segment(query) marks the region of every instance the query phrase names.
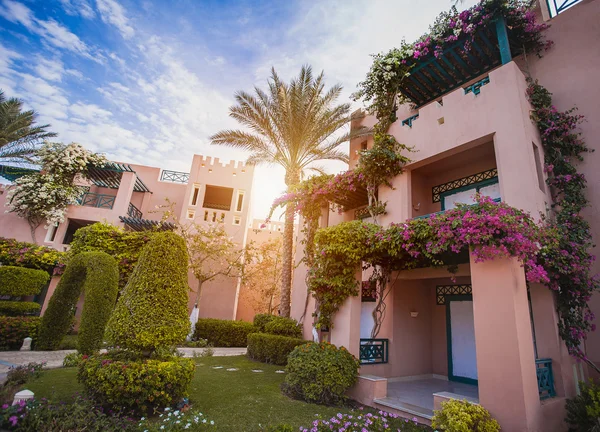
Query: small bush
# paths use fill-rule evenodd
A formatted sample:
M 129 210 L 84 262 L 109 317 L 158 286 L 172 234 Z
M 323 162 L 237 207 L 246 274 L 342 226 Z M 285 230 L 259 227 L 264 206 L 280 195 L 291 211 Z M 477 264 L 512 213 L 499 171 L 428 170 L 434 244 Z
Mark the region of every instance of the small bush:
M 107 326 L 106 337 L 113 345 L 140 351 L 154 351 L 158 349 L 173 347 L 183 342 L 190 331 L 187 306 L 189 290 L 187 276 L 188 257 L 184 239 L 172 232 L 162 232 L 153 235 L 152 240 L 146 245 L 141 254 L 137 265 L 127 283 Z
M 0 315 L 9 316 L 17 316 L 34 315 L 39 313 L 41 307 L 39 303 L 34 302 L 16 301 L 0 301 Z
M 292 337 L 297 338 L 302 338 L 302 329 L 298 322 L 292 318 L 280 317 L 276 317 L 265 325 L 265 333 L 276 335 Z
M 41 319 L 38 317 L 0 317 L 0 350 L 11 350 L 20 349 L 26 337 L 31 337 L 35 343 L 36 340 Z
M 83 355 L 79 353 L 69 353 L 71 354 L 67 354 L 63 360 L 63 367 L 78 367 L 81 362 L 83 358 Z
M 113 360 L 110 355 L 96 355 L 83 358 L 79 366 L 78 379 L 84 386 L 89 395 L 94 398 L 97 402 L 140 412 L 153 412 L 153 409 L 170 406 L 187 396 L 187 389 L 192 379 L 196 365 L 192 359 L 174 357 L 165 360 L 153 359 L 127 360 Z
M 500 426 L 496 420 L 492 418 L 490 414 L 485 408 L 480 405 L 454 399 L 442 403 L 442 409 L 434 411 L 434 416 L 432 420 L 432 427 L 442 431 L 457 432 L 496 432 L 500 431 Z
M 276 315 L 266 314 L 256 314 L 254 318 L 253 323 L 259 333 L 266 333 L 266 325 L 273 320 L 277 318 L 277 316 Z
M 41 363 L 31 362 L 26 365 L 12 366 L 7 373 L 5 385 L 21 385 L 27 383 L 30 379 L 37 378 L 40 376 L 41 371 L 46 364 L 46 362 Z
M 208 319 L 199 319 L 196 325 L 194 337 L 197 339 L 207 339 L 208 343 L 216 347 L 246 347 L 248 335 L 257 331 L 252 323 L 241 321 L 214 319 Z
M 248 334 L 248 344 L 247 357 L 261 362 L 274 364 L 283 366 L 287 364 L 288 356 L 297 346 L 309 343 L 313 343 L 298 338 L 259 333 Z
M 309 425 L 300 428 L 300 432 L 325 432 L 358 431 L 381 432 L 393 431 L 412 432 L 424 432 L 426 429 L 417 423 L 416 420 L 410 420 L 400 417 L 396 414 L 380 411 L 377 413 L 365 413 L 361 412 L 353 414 L 339 413 L 328 420 L 319 416 Z M 282 429 L 272 429 L 273 432 L 286 432 L 289 430 L 284 428 Z M 271 428 L 266 430 L 270 432 Z
M 77 255 L 70 260 L 62 276 L 42 318 L 38 348 L 44 350 L 56 350 L 72 325 L 73 310 L 83 290 L 85 299 L 80 323 L 78 343 L 80 351 L 85 354 L 90 354 L 97 351 L 101 348 L 106 324 L 114 308 L 118 291 L 118 271 L 116 262 L 113 258 L 102 252 L 85 252 Z
M 62 273 L 63 263 L 66 252 L 61 252 L 49 247 L 41 246 L 32 243 L 20 242 L 14 239 L 0 238 L 0 263 L 4 266 L 13 266 L 44 270 L 49 274 L 58 274 Z
M 297 347 L 289 354 L 285 380 L 282 386 L 283 392 L 291 397 L 309 402 L 328 405 L 341 403 L 345 401 L 345 392 L 356 383 L 358 377 L 359 361 L 343 347 L 338 348 L 326 342 L 305 344 Z
M 24 432 L 56 432 L 75 431 L 98 432 L 115 432 L 119 431 L 128 432 L 139 431 L 137 424 L 132 419 L 121 417 L 115 414 L 108 414 L 88 400 L 79 397 L 71 403 L 53 403 L 47 400 L 32 400 L 15 405 L 0 408 L 0 429 L 4 430 Z
M 581 394 L 572 399 L 568 399 L 566 403 L 566 409 L 567 413 L 565 421 L 569 426 L 569 432 L 587 432 L 592 431 L 594 427 L 600 428 L 600 387 L 591 381 L 588 383 L 580 382 L 580 390 Z
M 0 266 L 0 295 L 5 295 L 13 297 L 30 296 L 39 294 L 44 286 L 48 283 L 50 276 L 46 271 L 13 266 Z
M 191 430 L 195 431 L 214 430 L 214 421 L 210 420 L 202 413 L 194 409 L 186 411 L 180 410 L 173 411 L 166 407 L 163 413 L 159 415 L 159 418 L 155 420 L 151 419 L 145 419 L 141 421 L 139 425 L 141 430 L 145 432 L 164 432 L 162 431 L 177 432 Z M 193 427 L 190 429 L 190 424 Z

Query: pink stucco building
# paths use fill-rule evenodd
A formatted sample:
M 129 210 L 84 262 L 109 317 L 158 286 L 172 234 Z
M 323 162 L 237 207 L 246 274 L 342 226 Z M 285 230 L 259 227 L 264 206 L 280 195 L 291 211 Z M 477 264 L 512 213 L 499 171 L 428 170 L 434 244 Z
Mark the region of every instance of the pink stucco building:
M 483 404 L 508 432 L 566 430 L 564 401 L 578 393 L 578 381 L 589 377 L 588 367 L 570 357 L 559 337 L 553 293 L 544 286 L 526 283 L 524 270 L 517 260 L 504 258 L 476 264 L 471 255 L 460 264 L 455 282 L 445 269 L 422 268 L 393 274 L 386 315 L 377 341 L 370 340 L 373 304 L 367 296 L 349 297 L 334 318 L 334 327 L 320 336 L 335 344 L 344 346 L 362 361 L 359 383 L 352 391 L 352 396 L 369 405 L 419 419 L 426 424 L 441 401 L 450 398 L 466 399 Z M 589 146 L 598 149 L 600 94 L 597 78 L 600 67 L 600 0 L 582 0 L 557 14 L 554 2 L 540 1 L 537 8 L 538 19 L 551 25 L 545 36 L 556 44 L 540 58 L 513 55 L 500 38 L 491 42 L 496 56 L 488 59 L 477 57 L 482 66 L 461 82 L 448 83 L 442 70 L 450 65 L 442 58 L 431 61 L 428 76 L 413 75 L 408 84 L 416 110 L 405 104 L 398 109 L 397 119 L 389 131 L 399 142 L 415 149 L 404 173 L 391 180 L 394 188 L 379 187 L 379 198 L 387 203 L 387 212 L 379 222 L 385 226 L 453 208 L 457 202 L 469 203 L 476 191 L 538 216 L 547 214 L 551 200 L 543 169 L 543 150 L 537 128 L 530 119 L 531 108 L 525 93 L 528 73 L 553 93 L 554 103 L 563 111 L 575 105 L 588 120 L 580 127 Z M 589 154 L 580 168 L 589 182 L 587 191 L 591 204 L 584 215 L 590 223 L 596 240 L 600 238 L 600 157 L 597 152 Z M 302 317 L 307 294 L 302 249 L 298 247 L 292 298 L 292 317 Z M 325 209 L 320 221 L 322 227 L 369 216 L 354 205 L 341 214 Z M 584 348 L 589 358 L 600 365 L 600 336 L 595 332 L 588 337 Z M 351 168 L 357 164 L 357 151 L 372 147 L 372 140 L 356 139 L 350 145 Z M 361 347 L 374 344 L 382 348 L 374 360 L 372 350 L 365 356 Z M 305 337 L 312 339 L 312 320 L 304 321 Z M 592 307 L 600 313 L 600 295 L 592 299 Z M 371 126 L 377 121 L 368 116 L 359 124 Z M 366 280 L 368 275 L 357 272 L 357 279 Z M 547 378 L 551 372 L 554 380 L 550 389 Z M 309 305 L 308 317 L 314 309 L 314 299 Z M 500 36 L 499 26 L 492 35 Z
M 67 250 L 75 232 L 79 228 L 102 220 L 130 230 L 142 230 L 150 228 L 164 215 L 157 207 L 166 205 L 166 198 L 174 205 L 177 218 L 183 222 L 194 220 L 198 223 L 222 223 L 229 235 L 241 246 L 246 244 L 250 219 L 250 208 L 254 166 L 235 161 L 223 162 L 216 158 L 194 155 L 189 172 L 176 172 L 154 167 L 122 163 L 113 163 L 102 169 L 93 169 L 88 192 L 83 195 L 79 205 L 69 205 L 65 221 L 57 226 L 46 227 L 42 226 L 37 229 L 36 238 L 38 243 L 63 251 Z M 237 278 L 218 278 L 203 285 L 199 304 L 200 316 L 225 319 L 236 319 L 240 286 Z M 28 223 L 13 213 L 5 213 L 6 186 L 0 186 L 0 237 L 14 238 L 20 241 L 32 241 Z M 189 308 L 193 307 L 198 283 L 190 273 L 189 278 L 190 293 Z M 42 306 L 42 314 L 60 278 L 54 277 L 51 283 Z M 4 166 L 0 174 L 11 181 L 19 171 Z

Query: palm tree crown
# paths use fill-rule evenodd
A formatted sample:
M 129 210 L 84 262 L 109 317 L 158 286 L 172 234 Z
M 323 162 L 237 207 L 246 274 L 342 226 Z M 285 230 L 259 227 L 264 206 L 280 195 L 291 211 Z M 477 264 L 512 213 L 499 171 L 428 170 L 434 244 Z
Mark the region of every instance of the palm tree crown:
M 283 82 L 273 68 L 266 92 L 255 86 L 253 94 L 241 91 L 235 94 L 236 104 L 230 108 L 230 116 L 238 121 L 246 130 L 225 130 L 211 136 L 212 144 L 226 145 L 251 152 L 248 164 L 275 163 L 285 168 L 285 182 L 289 189 L 299 182 L 306 169 L 322 172 L 322 168 L 314 165 L 317 161 L 328 160 L 336 160 L 348 162 L 348 155 L 337 148 L 343 143 L 355 137 L 369 133 L 365 128 L 340 133 L 340 128 L 348 125 L 352 119 L 350 113 L 351 107 L 349 103 L 335 104 L 342 91 L 342 86 L 338 84 L 325 91 L 324 72 L 314 77 L 310 66 L 303 66 L 298 77 L 291 80 L 289 84 Z M 289 316 L 291 284 L 294 212 L 292 205 L 287 205 L 285 221 L 280 315 Z
M 50 125 L 34 125 L 37 115 L 34 110 L 23 111 L 23 102 L 16 98 L 6 98 L 3 91 L 0 89 L 0 161 L 4 162 L 19 163 L 31 163 L 37 146 L 42 140 L 48 138 L 56 136 L 56 133 L 47 131 Z

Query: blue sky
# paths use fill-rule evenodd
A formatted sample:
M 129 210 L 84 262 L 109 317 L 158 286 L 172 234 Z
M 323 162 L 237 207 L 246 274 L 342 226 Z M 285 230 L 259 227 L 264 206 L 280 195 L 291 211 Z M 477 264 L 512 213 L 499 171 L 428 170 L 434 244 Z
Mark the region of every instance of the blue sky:
M 226 1 L 184 0 L 160 1 L 104 0 L 0 0 L 0 87 L 7 95 L 19 97 L 40 114 L 40 122 L 50 123 L 62 142 L 77 142 L 114 160 L 145 164 L 175 170 L 188 170 L 194 153 L 243 160 L 248 155 L 227 148 L 210 146 L 208 136 L 222 129 L 237 126 L 227 115 L 235 90 L 251 90 L 254 85 L 265 86 L 272 65 L 286 80 L 296 74 L 302 64 L 311 64 L 316 71 L 325 70 L 328 83 L 343 83 L 345 92 L 339 102 L 346 102 L 370 66 L 370 54 L 393 48 L 404 38 L 410 42 L 425 32 L 437 14 L 451 6 L 451 0 L 320 0 Z M 253 208 L 256 217 L 263 217 L 274 198 L 284 190 L 282 171 L 276 167 L 259 167 L 255 178 Z M 335 163 L 327 166 L 333 173 L 345 169 L 344 165 Z M 461 7 L 471 6 L 474 0 L 462 2 Z

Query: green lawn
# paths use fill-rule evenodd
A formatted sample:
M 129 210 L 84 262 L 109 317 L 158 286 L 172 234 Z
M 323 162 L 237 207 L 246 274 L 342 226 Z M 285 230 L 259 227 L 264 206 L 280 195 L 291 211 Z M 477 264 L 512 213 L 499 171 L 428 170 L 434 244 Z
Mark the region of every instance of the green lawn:
M 199 409 L 210 419 L 215 421 L 216 431 L 258 431 L 265 426 L 286 423 L 296 427 L 303 425 L 309 426 L 316 414 L 330 417 L 339 412 L 347 412 L 351 410 L 326 407 L 292 400 L 282 394 L 279 387 L 285 376 L 274 372 L 283 368 L 251 361 L 242 355 L 234 357 L 209 357 L 196 359 L 197 369 L 190 387 L 190 400 L 194 407 Z M 26 387 L 35 393 L 36 397 L 45 397 L 57 401 L 68 401 L 73 393 L 83 390 L 76 380 L 76 368 L 66 368 L 45 371 L 40 378 L 29 383 Z M 227 371 L 228 368 L 237 368 L 237 371 Z M 254 368 L 264 372 L 251 372 Z M 214 369 L 215 366 L 222 366 L 222 369 Z

